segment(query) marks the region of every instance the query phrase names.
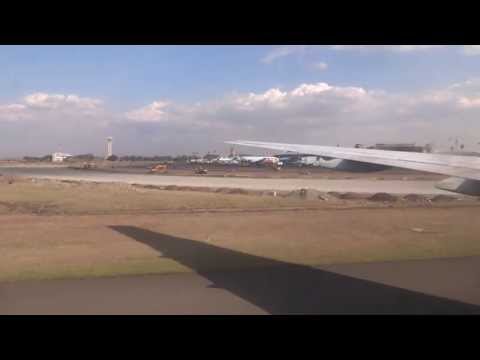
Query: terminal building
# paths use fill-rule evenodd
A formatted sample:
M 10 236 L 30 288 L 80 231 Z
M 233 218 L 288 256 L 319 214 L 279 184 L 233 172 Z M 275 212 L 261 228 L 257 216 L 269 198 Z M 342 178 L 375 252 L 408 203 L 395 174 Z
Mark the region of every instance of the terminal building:
M 360 144 L 356 144 L 354 148 L 362 148 L 373 149 L 384 150 L 394 151 L 417 152 L 426 152 L 426 148 L 423 146 L 418 146 L 414 143 L 378 143 L 374 145 L 366 147 Z

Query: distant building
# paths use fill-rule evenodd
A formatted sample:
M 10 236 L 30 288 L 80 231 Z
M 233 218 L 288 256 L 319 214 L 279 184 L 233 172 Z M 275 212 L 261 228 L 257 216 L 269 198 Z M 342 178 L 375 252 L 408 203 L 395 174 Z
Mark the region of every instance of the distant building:
M 424 152 L 424 147 L 415 145 L 415 143 L 392 143 L 390 144 L 378 143 L 373 146 L 372 146 L 368 148 L 374 149 L 385 150 L 396 151 L 417 152 Z
M 52 162 L 63 162 L 65 159 L 73 157 L 71 156 L 73 155 L 64 153 L 57 152 L 52 154 Z
M 356 144 L 354 148 L 358 148 L 375 149 L 382 150 L 396 151 L 415 152 L 429 152 L 429 148 L 428 147 L 420 146 L 415 145 L 415 143 L 377 143 L 376 145 L 370 146 L 367 147 L 361 144 Z
M 453 151 L 448 152 L 444 151 L 440 151 L 435 153 L 444 154 L 462 156 L 469 156 L 480 157 L 480 152 L 476 152 L 472 151 L 473 152 L 467 151 Z

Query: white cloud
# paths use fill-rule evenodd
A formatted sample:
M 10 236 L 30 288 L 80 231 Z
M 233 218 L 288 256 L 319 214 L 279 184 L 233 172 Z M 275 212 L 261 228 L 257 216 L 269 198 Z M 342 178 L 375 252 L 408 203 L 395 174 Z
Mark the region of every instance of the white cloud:
M 140 109 L 134 110 L 126 113 L 127 119 L 140 122 L 158 122 L 167 121 L 168 117 L 167 110 L 168 110 L 169 102 L 163 101 L 156 101 Z
M 480 97 L 473 98 L 471 97 L 460 97 L 458 101 L 460 105 L 461 106 L 465 108 L 480 108 Z
M 270 64 L 274 61 L 279 59 L 296 53 L 303 52 L 306 48 L 306 46 L 300 45 L 290 45 L 288 46 L 281 46 L 274 48 L 267 53 L 261 60 L 261 62 L 268 64 Z
M 13 121 L 25 119 L 30 117 L 30 115 L 26 110 L 26 106 L 22 104 L 11 104 L 7 105 L 0 105 L 0 121 Z
M 363 51 L 368 50 L 380 50 L 396 52 L 403 53 L 418 51 L 422 51 L 441 48 L 445 45 L 334 45 L 330 47 L 335 50 L 359 50 Z
M 101 105 L 101 100 L 73 95 L 53 94 L 38 92 L 26 96 L 18 102 L 0 105 L 0 132 L 3 136 L 0 145 L 0 156 L 44 155 L 56 151 L 62 151 L 72 153 L 85 153 L 90 152 L 103 154 L 104 138 L 109 135 L 109 130 L 114 122 L 115 115 L 106 111 Z
M 307 95 L 318 94 L 332 89 L 333 88 L 326 83 L 318 83 L 316 84 L 302 84 L 296 88 L 291 91 L 291 95 L 294 97 L 299 96 L 303 96 Z
M 290 91 L 282 91 L 277 88 L 269 89 L 262 93 L 250 93 L 227 98 L 219 103 L 213 103 L 197 104 L 191 107 L 185 106 L 175 106 L 163 101 L 156 101 L 142 108 L 130 111 L 125 114 L 126 118 L 133 121 L 154 122 L 162 122 L 168 118 L 179 121 L 186 116 L 191 117 L 200 116 L 208 113 L 211 116 L 226 111 L 240 114 L 245 112 L 260 111 L 268 111 L 277 113 L 281 115 L 285 111 L 289 111 L 294 108 L 296 108 L 301 111 L 302 107 L 307 108 L 309 104 L 313 106 L 317 103 L 323 106 L 330 106 L 329 102 L 336 103 L 343 101 L 353 104 L 357 101 L 362 99 L 368 96 L 367 91 L 360 87 L 341 87 L 331 86 L 326 83 L 321 82 L 313 84 L 302 84 L 298 86 Z M 175 108 L 175 112 L 170 110 Z
M 291 45 L 287 46 L 278 46 L 269 51 L 261 60 L 263 63 L 271 63 L 276 60 L 283 57 L 304 52 L 308 50 L 315 49 L 328 48 L 339 51 L 386 51 L 396 53 L 402 53 L 423 52 L 447 47 L 447 45 L 327 45 Z M 477 54 L 478 48 L 477 50 L 478 45 L 471 45 L 469 46 L 464 46 L 465 53 Z M 324 65 L 318 65 L 322 68 Z
M 283 92 L 276 88 L 268 90 L 262 94 L 249 93 L 249 94 L 244 96 L 240 96 L 235 99 L 236 108 L 240 110 L 253 110 L 259 106 L 264 106 L 279 107 L 283 105 L 286 98 L 287 93 Z
M 444 47 L 443 45 L 396 45 L 392 46 L 387 46 L 385 47 L 393 51 L 402 52 L 407 52 L 422 51 L 434 49 L 438 49 Z
M 79 116 L 90 117 L 97 114 L 101 114 L 101 107 L 102 101 L 97 99 L 80 97 L 75 95 L 50 94 L 38 92 L 27 95 L 23 98 L 23 102 L 19 103 L 0 105 L 0 121 L 18 121 L 30 119 L 45 120 L 58 116 L 62 117 L 62 121 Z
M 334 50 L 342 51 L 386 51 L 396 53 L 408 53 L 432 50 L 448 47 L 453 49 L 457 49 L 460 53 L 464 55 L 471 56 L 480 55 L 480 45 L 465 45 L 461 46 L 451 45 L 333 45 L 329 47 Z
M 471 56 L 476 55 L 480 55 L 480 45 L 464 45 L 463 48 L 463 52 L 465 55 L 469 55 Z
M 163 127 L 158 134 L 172 132 L 177 134 L 190 133 L 196 135 L 198 143 L 210 141 L 220 142 L 231 137 L 310 143 L 341 143 L 346 145 L 358 142 L 393 141 L 416 141 L 420 143 L 446 138 L 452 134 L 464 133 L 472 138 L 480 132 L 480 80 L 473 79 L 441 89 L 410 94 L 388 93 L 355 86 L 337 86 L 325 83 L 305 83 L 288 90 L 272 88 L 263 92 L 239 94 L 214 102 L 206 102 L 190 106 L 186 105 L 181 106 L 172 104 L 165 106 L 159 101 L 128 113 L 127 117 L 131 120 L 157 123 Z M 155 132 L 154 127 L 149 127 L 150 132 Z
M 324 62 L 319 62 L 314 64 L 313 63 L 312 67 L 317 70 L 323 71 L 327 69 L 328 68 L 328 64 Z
M 58 94 L 50 94 L 38 92 L 26 96 L 24 99 L 25 103 L 29 106 L 34 107 L 52 109 L 57 109 L 61 107 L 72 107 L 87 109 L 94 109 L 101 105 L 102 101 L 97 99 L 82 97 L 72 94 L 68 95 Z

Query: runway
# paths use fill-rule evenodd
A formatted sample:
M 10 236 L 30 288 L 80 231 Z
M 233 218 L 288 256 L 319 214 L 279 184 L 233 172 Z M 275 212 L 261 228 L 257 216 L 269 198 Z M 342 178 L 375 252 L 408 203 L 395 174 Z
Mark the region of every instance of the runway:
M 47 179 L 81 181 L 106 182 L 116 182 L 134 184 L 165 186 L 171 185 L 193 187 L 240 188 L 252 190 L 265 190 L 290 191 L 305 188 L 313 189 L 324 192 L 334 191 L 339 192 L 373 193 L 382 192 L 394 194 L 409 194 L 413 193 L 426 195 L 435 194 L 451 194 L 453 193 L 435 188 L 436 181 L 426 180 L 382 180 L 360 179 L 317 179 L 293 178 L 289 179 L 257 178 L 213 177 L 191 176 L 183 176 L 115 173 L 75 170 L 64 168 L 14 168 L 0 167 L 0 173 L 5 175 L 9 174 L 14 175 Z
M 241 271 L 227 271 L 215 273 L 159 275 L 78 280 L 32 281 L 0 284 L 0 314 L 254 314 L 258 315 L 265 314 L 480 314 L 480 289 L 478 281 L 480 274 L 480 258 L 475 257 L 427 260 L 382 263 L 339 265 L 314 268 L 293 265 Z

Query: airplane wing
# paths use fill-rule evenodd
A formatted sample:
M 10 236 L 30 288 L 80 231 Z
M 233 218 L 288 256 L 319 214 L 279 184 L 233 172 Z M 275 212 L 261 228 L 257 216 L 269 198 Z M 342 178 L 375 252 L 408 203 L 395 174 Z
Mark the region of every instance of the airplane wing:
M 404 168 L 440 174 L 472 180 L 480 180 L 480 157 L 464 156 L 441 154 L 421 153 L 355 148 L 309 145 L 277 143 L 237 140 L 239 141 L 227 141 L 226 143 L 246 146 L 307 154 L 374 164 Z

